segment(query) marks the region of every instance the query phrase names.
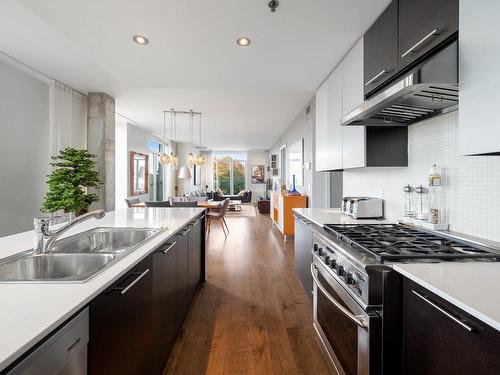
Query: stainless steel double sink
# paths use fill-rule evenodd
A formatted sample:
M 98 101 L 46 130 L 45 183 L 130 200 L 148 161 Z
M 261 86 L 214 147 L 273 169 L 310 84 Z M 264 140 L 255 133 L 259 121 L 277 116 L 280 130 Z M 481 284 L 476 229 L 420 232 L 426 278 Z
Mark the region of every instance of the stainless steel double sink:
M 130 253 L 158 233 L 158 229 L 144 228 L 108 228 L 100 227 L 58 240 L 52 248 L 51 252 L 43 254 L 36 254 L 31 250 L 0 260 L 0 282 L 85 282 Z

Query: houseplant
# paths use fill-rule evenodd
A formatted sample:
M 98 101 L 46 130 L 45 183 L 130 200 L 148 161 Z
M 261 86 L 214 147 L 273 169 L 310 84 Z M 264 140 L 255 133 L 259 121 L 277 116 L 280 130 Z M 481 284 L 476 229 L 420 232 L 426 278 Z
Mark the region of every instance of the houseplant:
M 102 182 L 98 172 L 95 169 L 95 155 L 91 154 L 86 150 L 68 147 L 63 150 L 56 156 L 51 157 L 52 161 L 50 164 L 54 168 L 47 181 L 49 189 L 44 199 L 42 211 L 52 213 L 59 210 L 62 210 L 67 213 L 73 213 L 78 216 L 86 212 L 92 202 L 98 201 L 98 196 L 94 193 L 90 193 L 86 190 L 89 188 L 99 189 Z

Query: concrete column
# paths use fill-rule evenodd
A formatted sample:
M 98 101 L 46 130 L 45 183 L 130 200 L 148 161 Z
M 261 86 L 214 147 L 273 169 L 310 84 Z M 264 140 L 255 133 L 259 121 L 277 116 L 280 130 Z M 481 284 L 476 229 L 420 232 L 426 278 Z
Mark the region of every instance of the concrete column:
M 88 93 L 88 118 L 87 141 L 88 151 L 93 154 L 97 155 L 96 159 L 98 171 L 100 172 L 103 184 L 97 193 L 100 200 L 92 205 L 90 209 L 96 209 L 100 208 L 106 211 L 111 211 L 115 209 L 115 110 L 115 102 L 114 98 L 104 93 Z

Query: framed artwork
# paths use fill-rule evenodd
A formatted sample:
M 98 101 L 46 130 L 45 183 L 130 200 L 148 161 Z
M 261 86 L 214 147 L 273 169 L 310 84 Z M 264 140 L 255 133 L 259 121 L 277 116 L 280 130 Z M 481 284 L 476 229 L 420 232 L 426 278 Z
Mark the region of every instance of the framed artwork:
M 264 165 L 252 165 L 251 170 L 251 174 L 252 184 L 261 184 L 265 183 L 265 169 Z
M 201 166 L 195 165 L 193 167 L 193 171 L 194 181 L 193 179 L 194 186 L 200 186 L 201 184 Z

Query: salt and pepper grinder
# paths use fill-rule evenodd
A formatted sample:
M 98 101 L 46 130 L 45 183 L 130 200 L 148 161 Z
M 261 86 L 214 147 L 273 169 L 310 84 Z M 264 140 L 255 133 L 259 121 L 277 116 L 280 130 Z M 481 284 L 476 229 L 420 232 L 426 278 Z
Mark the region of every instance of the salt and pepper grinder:
M 429 203 L 429 209 L 428 220 L 423 224 L 426 227 L 437 230 L 444 230 L 448 229 L 448 225 L 444 219 L 444 211 L 443 206 L 444 200 L 443 196 L 442 175 L 441 170 L 435 163 L 430 170 L 428 179 Z
M 403 221 L 411 223 L 412 222 L 415 215 L 413 200 L 414 187 L 408 184 L 409 185 L 407 185 L 403 187 L 404 195 L 404 216 Z
M 428 219 L 427 198 L 427 189 L 421 185 L 415 188 L 415 217 L 419 222 L 422 220 L 426 220 Z

